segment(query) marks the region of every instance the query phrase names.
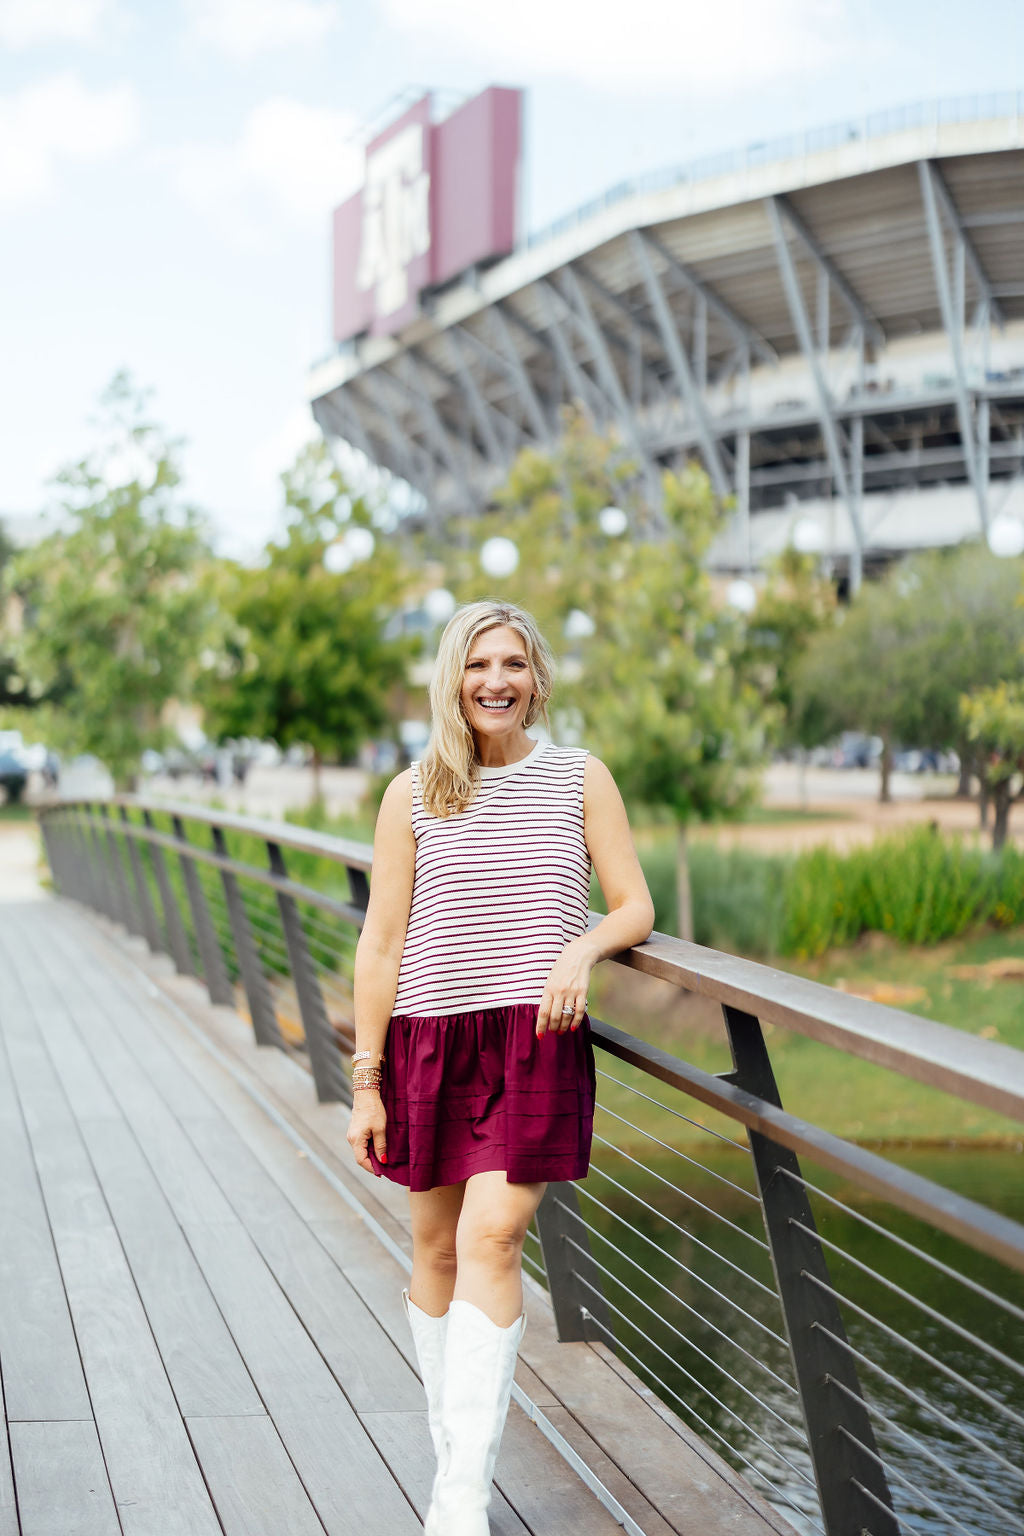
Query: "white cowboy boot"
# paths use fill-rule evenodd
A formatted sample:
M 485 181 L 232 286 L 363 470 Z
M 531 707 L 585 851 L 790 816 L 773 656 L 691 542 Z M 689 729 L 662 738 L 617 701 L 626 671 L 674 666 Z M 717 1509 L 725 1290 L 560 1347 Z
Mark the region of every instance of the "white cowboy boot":
M 411 1302 L 408 1290 L 403 1290 L 402 1296 L 411 1331 L 427 1400 L 428 1422 L 436 1458 L 440 1458 L 442 1430 L 442 1400 L 444 1376 L 445 1344 L 449 1314 L 436 1319 Z M 429 1536 L 438 1536 L 438 1528 L 433 1518 L 433 1499 L 425 1528 Z
M 525 1327 L 525 1314 L 508 1327 L 499 1327 L 473 1304 L 458 1299 L 451 1304 L 445 1350 L 445 1369 L 442 1409 L 442 1445 L 427 1531 L 438 1536 L 490 1536 L 487 1515 L 495 1462 L 507 1414 L 518 1349 Z

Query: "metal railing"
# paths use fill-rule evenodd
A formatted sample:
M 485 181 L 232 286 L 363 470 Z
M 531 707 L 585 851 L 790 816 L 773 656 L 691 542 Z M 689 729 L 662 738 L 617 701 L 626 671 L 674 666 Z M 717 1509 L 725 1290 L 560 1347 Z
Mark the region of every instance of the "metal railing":
M 1002 119 L 1019 124 L 1024 118 L 1024 92 L 1007 91 L 925 100 L 890 108 L 726 150 L 660 168 L 618 183 L 527 236 L 519 248 L 531 250 L 582 224 L 608 208 L 636 196 L 680 186 L 695 184 L 858 143 L 864 143 L 907 131 Z
M 549 1187 L 524 1254 L 525 1269 L 549 1289 L 560 1338 L 606 1344 L 783 1512 L 801 1534 L 1009 1536 L 1024 1529 L 1024 1227 L 1016 1218 L 783 1110 L 765 1029 L 779 1028 L 1019 1121 L 1024 1118 L 1024 1053 L 746 961 L 658 935 L 615 961 L 720 1004 L 733 1067 L 713 1074 L 597 1019 L 592 1028 L 600 1068 L 592 1169 L 586 1181 Z M 59 892 L 111 918 L 206 984 L 212 1001 L 247 1011 L 259 1042 L 305 1055 L 320 1099 L 351 1101 L 343 1052 L 351 1047 L 351 962 L 367 899 L 371 848 L 300 828 L 176 804 L 123 799 L 57 805 L 40 814 L 48 859 Z M 1017 1214 L 1024 1210 L 1020 1170 L 1003 1192 Z

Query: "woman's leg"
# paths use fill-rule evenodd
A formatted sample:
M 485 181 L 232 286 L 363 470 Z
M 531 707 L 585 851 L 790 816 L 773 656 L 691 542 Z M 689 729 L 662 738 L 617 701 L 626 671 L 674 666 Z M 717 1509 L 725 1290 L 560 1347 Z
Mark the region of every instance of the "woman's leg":
M 413 1265 L 409 1294 L 414 1304 L 431 1317 L 442 1317 L 447 1311 L 455 1288 L 457 1259 L 456 1234 L 465 1188 L 465 1182 L 421 1192 L 409 1192 L 409 1198 L 413 1244 Z
M 499 1327 L 507 1327 L 521 1316 L 523 1303 L 521 1264 L 524 1237 L 547 1185 L 510 1183 L 503 1171 L 475 1174 L 466 1181 L 456 1231 L 457 1274 L 454 1298 L 472 1303 Z

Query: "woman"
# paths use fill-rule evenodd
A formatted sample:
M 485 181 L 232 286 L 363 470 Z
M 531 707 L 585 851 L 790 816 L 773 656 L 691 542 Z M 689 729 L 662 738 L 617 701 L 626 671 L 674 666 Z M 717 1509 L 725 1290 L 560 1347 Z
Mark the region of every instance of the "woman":
M 414 1265 L 406 1305 L 423 1380 L 438 1469 L 425 1529 L 434 1536 L 485 1536 L 492 1475 L 524 1326 L 520 1252 L 547 1181 L 580 1178 L 588 1171 L 596 1079 L 585 1004 L 592 967 L 599 961 L 647 938 L 654 913 L 618 791 L 605 765 L 584 751 L 534 741 L 525 729 L 547 713 L 554 664 L 530 614 L 489 600 L 459 609 L 443 632 L 430 691 L 432 734 L 423 762 L 395 777 L 384 795 L 376 829 L 371 897 L 355 961 L 356 1047 L 349 1142 L 361 1167 L 409 1186 Z M 588 933 L 590 863 L 598 875 L 609 913 Z

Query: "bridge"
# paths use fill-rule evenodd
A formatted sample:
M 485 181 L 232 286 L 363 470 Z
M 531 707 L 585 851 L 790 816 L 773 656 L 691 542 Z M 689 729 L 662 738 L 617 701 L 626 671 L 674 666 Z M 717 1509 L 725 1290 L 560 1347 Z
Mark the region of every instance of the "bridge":
M 40 817 L 53 884 L 36 888 L 29 870 L 0 884 L 0 1363 L 5 1429 L 0 1444 L 0 1535 L 167 1536 L 417 1531 L 429 1496 L 429 1439 L 400 1297 L 411 1252 L 403 1192 L 354 1168 L 346 1145 L 352 949 L 366 900 L 371 849 L 303 829 L 182 806 L 126 800 L 55 805 Z M 1024 1529 L 1023 1225 L 1008 1214 L 789 1114 L 781 1105 L 770 1052 L 775 1031 L 788 1030 L 1010 1118 L 1024 1120 L 1024 1058 L 1008 1048 L 775 971 L 658 935 L 615 963 L 719 1004 L 733 1069 L 712 1075 L 606 1023 L 595 1022 L 601 1102 L 591 1177 L 549 1189 L 524 1258 L 529 1320 L 498 1470 L 493 1528 L 500 1536 L 587 1533 L 878 1536 L 901 1531 L 999 1536 Z

